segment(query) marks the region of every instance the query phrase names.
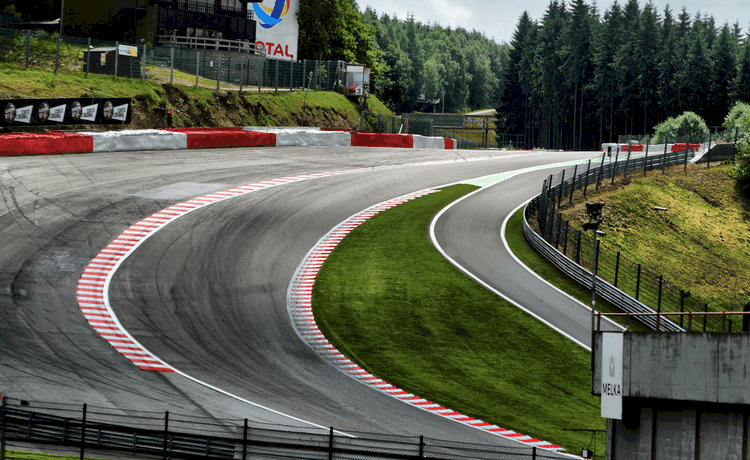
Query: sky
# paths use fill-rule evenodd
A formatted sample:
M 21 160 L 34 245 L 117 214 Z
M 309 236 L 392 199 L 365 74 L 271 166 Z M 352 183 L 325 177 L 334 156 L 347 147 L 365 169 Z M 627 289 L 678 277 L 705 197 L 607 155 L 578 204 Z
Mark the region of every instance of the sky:
M 430 23 L 453 28 L 462 27 L 470 31 L 474 29 L 499 43 L 510 42 L 518 21 L 524 10 L 528 11 L 532 19 L 538 21 L 542 19 L 550 0 L 364 0 L 357 0 L 361 11 L 368 5 L 380 14 L 385 13 L 403 20 L 410 14 L 414 15 L 415 20 L 424 24 Z M 675 18 L 684 6 L 692 18 L 699 12 L 703 15 L 707 14 L 713 16 L 717 25 L 722 26 L 726 21 L 730 26 L 737 21 L 745 34 L 750 30 L 750 0 L 712 0 L 708 3 L 704 0 L 651 0 L 661 15 L 668 4 Z M 613 0 L 598 0 L 597 3 L 600 16 L 612 5 Z M 638 0 L 642 9 L 647 0 Z M 618 0 L 619 5 L 624 6 L 627 0 Z M 586 0 L 587 4 L 592 5 L 594 0 Z

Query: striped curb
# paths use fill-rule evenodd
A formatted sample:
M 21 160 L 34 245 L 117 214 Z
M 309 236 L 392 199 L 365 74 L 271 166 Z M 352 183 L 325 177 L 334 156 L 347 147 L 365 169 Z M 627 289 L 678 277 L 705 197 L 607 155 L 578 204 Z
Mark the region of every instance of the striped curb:
M 372 388 L 411 405 L 452 420 L 526 445 L 560 452 L 565 450 L 562 447 L 476 419 L 464 415 L 453 410 L 427 400 L 396 387 L 364 370 L 334 347 L 322 333 L 315 322 L 311 302 L 313 286 L 317 275 L 324 262 L 338 244 L 355 228 L 377 214 L 401 204 L 440 191 L 432 189 L 416 192 L 375 205 L 351 217 L 338 225 L 322 238 L 318 242 L 310 251 L 296 271 L 289 288 L 288 297 L 288 310 L 294 326 L 299 336 L 318 354 L 345 374 Z
M 141 244 L 164 226 L 190 212 L 221 201 L 265 188 L 306 180 L 338 175 L 427 165 L 450 164 L 456 160 L 436 160 L 419 163 L 410 163 L 345 170 L 313 173 L 263 181 L 205 195 L 169 207 L 137 222 L 123 232 L 95 256 L 84 269 L 77 285 L 76 297 L 79 308 L 84 317 L 94 330 L 122 355 L 142 370 L 166 372 L 175 372 L 175 369 L 148 351 L 123 328 L 109 304 L 108 289 L 112 278 L 122 262 Z M 465 161 L 483 161 L 487 158 L 470 158 Z

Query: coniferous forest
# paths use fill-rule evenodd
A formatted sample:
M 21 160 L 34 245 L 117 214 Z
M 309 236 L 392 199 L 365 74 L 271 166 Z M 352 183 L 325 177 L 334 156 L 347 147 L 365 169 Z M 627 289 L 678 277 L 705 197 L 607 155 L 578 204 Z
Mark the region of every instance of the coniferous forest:
M 692 16 L 684 8 L 676 17 L 669 8 L 658 12 L 650 3 L 641 8 L 636 0 L 629 0 L 623 7 L 615 1 L 603 14 L 581 0 L 575 0 L 569 5 L 555 1 L 550 4 L 544 17 L 536 23 L 525 13 L 519 20 L 510 45 L 509 57 L 503 68 L 497 105 L 499 116 L 498 132 L 522 134 L 525 146 L 588 150 L 596 148 L 603 142 L 616 142 L 619 134 L 650 134 L 658 123 L 687 111 L 695 112 L 710 126 L 720 126 L 735 101 L 750 101 L 750 44 L 738 25 L 716 25 L 711 16 Z
M 750 41 L 738 24 L 716 24 L 710 14 L 674 12 L 668 7 L 659 12 L 650 2 L 642 6 L 635 0 L 622 4 L 615 1 L 602 13 L 595 2 L 552 0 L 542 18 L 534 19 L 527 14 L 520 16 L 511 43 L 498 44 L 480 32 L 415 21 L 413 17 L 401 19 L 368 8 L 360 14 L 355 0 L 300 0 L 300 57 L 314 59 L 338 59 L 365 64 L 373 68 L 373 92 L 395 112 L 412 112 L 420 95 L 442 101 L 446 113 L 495 107 L 498 111 L 497 134 L 512 134 L 523 146 L 559 149 L 598 149 L 602 142 L 617 141 L 619 135 L 651 134 L 658 123 L 687 111 L 696 112 L 709 127 L 720 126 L 735 101 L 750 102 Z

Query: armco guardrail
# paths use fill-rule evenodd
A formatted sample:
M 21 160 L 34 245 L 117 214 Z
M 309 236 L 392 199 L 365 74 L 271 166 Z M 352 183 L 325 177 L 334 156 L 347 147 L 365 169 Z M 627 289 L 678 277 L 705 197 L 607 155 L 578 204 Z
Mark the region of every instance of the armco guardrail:
M 577 165 L 571 170 L 564 170 L 556 176 L 551 176 L 544 182 L 541 194 L 531 200 L 524 209 L 523 234 L 532 247 L 572 279 L 589 290 L 593 287 L 592 273 L 584 266 L 587 244 L 592 245 L 584 233 L 571 229 L 569 224 L 561 219 L 556 209 L 564 200 L 572 200 L 573 192 L 579 189 L 585 191 L 589 186 L 597 187 L 606 180 L 613 180 L 616 175 L 621 174 L 626 175 L 649 170 L 665 168 L 672 165 L 686 165 L 694 154 L 693 150 L 669 151 L 663 146 L 654 146 L 657 150 L 665 153 L 633 157 L 630 152 L 626 152 L 627 156 L 621 160 L 616 157 L 614 162 L 606 161 L 607 153 L 604 153 L 598 165 L 590 160 L 578 173 L 581 165 Z M 596 280 L 596 292 L 603 299 L 625 312 L 633 314 L 646 314 L 639 317 L 641 322 L 651 329 L 664 331 L 683 332 L 683 328 L 668 319 L 657 322 L 656 311 L 617 287 L 598 276 Z M 541 235 L 534 230 L 528 221 L 535 212 L 541 230 Z M 573 247 L 567 247 L 570 240 Z M 593 255 L 592 247 L 588 255 Z M 572 258 L 565 254 L 571 252 Z M 559 249 L 562 244 L 562 253 Z M 594 265 L 589 261 L 589 266 Z
M 202 459 L 234 459 L 238 460 L 274 458 L 295 459 L 403 459 L 474 459 L 515 460 L 568 458 L 572 456 L 540 448 L 520 446 L 516 448 L 455 442 L 418 436 L 405 436 L 364 433 L 338 433 L 333 428 L 304 430 L 300 428 L 258 424 L 247 420 L 221 420 L 168 413 L 124 411 L 99 407 L 24 401 L 3 397 L 0 407 L 0 457 L 10 460 L 16 458 L 15 451 L 32 451 L 102 458 L 127 458 L 137 455 L 141 458 Z

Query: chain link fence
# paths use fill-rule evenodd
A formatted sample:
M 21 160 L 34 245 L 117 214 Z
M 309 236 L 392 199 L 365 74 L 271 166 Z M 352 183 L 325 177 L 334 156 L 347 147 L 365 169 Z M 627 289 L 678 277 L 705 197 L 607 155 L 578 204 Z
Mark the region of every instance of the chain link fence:
M 587 164 L 565 169 L 556 175 L 551 175 L 543 184 L 542 193 L 531 201 L 525 211 L 528 222 L 535 221 L 535 233 L 530 238 L 542 238 L 555 253 L 548 256 L 556 260 L 556 253 L 565 257 L 564 261 L 557 259 L 556 265 L 585 287 L 591 290 L 594 248 L 591 233 L 578 230 L 562 217 L 557 209 L 564 203 L 572 203 L 574 192 L 579 191 L 585 198 L 588 191 L 597 189 L 607 182 L 614 185 L 616 176 L 620 175 L 624 178 L 654 170 L 664 173 L 667 167 L 686 167 L 695 152 L 687 149 L 681 151 L 652 154 L 647 151 L 644 156 L 634 157 L 625 152 L 613 158 L 604 153 L 600 160 L 589 160 Z M 604 280 L 612 289 L 607 301 L 626 312 L 635 313 L 676 312 L 717 312 L 709 304 L 685 291 L 659 274 L 651 271 L 622 253 L 602 246 L 600 239 L 597 243 L 597 277 L 602 281 L 597 281 L 597 293 L 607 291 L 599 285 Z M 719 315 L 703 315 L 699 324 L 692 323 L 691 329 L 715 332 L 742 331 L 741 321 L 725 323 L 726 318 Z M 681 316 L 672 322 L 665 320 L 659 325 L 662 330 L 683 330 L 685 321 Z M 641 320 L 652 329 L 657 328 L 657 317 L 645 317 Z M 581 267 L 587 271 L 588 275 L 581 275 L 575 267 Z M 654 146 L 658 152 L 664 146 Z
M 29 452 L 63 455 L 73 458 L 122 459 L 128 458 L 157 459 L 307 459 L 347 459 L 460 459 L 517 460 L 565 458 L 557 452 L 533 447 L 505 447 L 465 443 L 415 436 L 405 436 L 352 432 L 342 433 L 332 429 L 319 429 L 260 424 L 251 421 L 192 417 L 172 413 L 143 412 L 79 405 L 26 401 L 3 397 L 0 406 L 0 457 L 10 460 L 29 459 Z

